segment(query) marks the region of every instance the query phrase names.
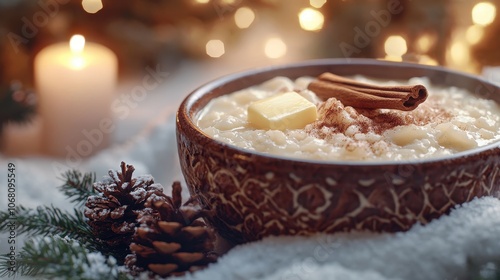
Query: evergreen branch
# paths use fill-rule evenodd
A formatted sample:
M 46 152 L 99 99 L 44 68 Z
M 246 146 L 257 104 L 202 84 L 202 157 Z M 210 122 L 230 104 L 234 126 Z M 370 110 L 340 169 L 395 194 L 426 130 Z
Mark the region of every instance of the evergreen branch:
M 74 209 L 74 214 L 69 213 L 53 206 L 40 206 L 35 209 L 28 209 L 22 206 L 18 206 L 14 211 L 0 211 L 0 232 L 8 232 L 11 226 L 15 225 L 18 234 L 50 236 L 59 235 L 74 239 L 81 243 L 84 246 L 93 251 L 98 251 L 108 256 L 114 256 L 121 265 L 124 260 L 123 248 L 115 248 L 103 242 L 95 236 L 87 223 L 81 211 Z
M 488 261 L 484 261 L 478 262 L 473 259 L 469 258 L 467 260 L 467 274 L 465 278 L 475 280 L 500 280 L 500 259 L 496 258 L 490 259 Z
M 27 233 L 29 235 L 60 235 L 75 239 L 82 243 L 92 245 L 93 248 L 97 247 L 96 241 L 90 229 L 86 223 L 83 214 L 75 209 L 74 214 L 63 211 L 53 206 L 40 206 L 35 209 L 29 209 L 19 205 L 15 210 L 15 219 L 12 218 L 11 212 L 6 212 L 0 211 L 0 231 L 8 231 L 10 226 L 14 222 L 19 234 Z
M 72 203 L 76 203 L 81 206 L 83 204 L 84 204 L 88 197 L 96 194 L 93 188 L 93 184 L 96 180 L 95 173 L 87 173 L 83 174 L 79 171 L 75 170 L 70 170 L 63 174 L 62 180 L 66 182 L 59 187 L 59 190 L 69 198 Z
M 9 123 L 19 123 L 21 124 L 29 122 L 35 113 L 34 92 L 24 89 L 22 84 L 18 82 L 12 82 L 8 88 L 0 88 L 0 128 Z
M 106 257 L 100 253 L 91 252 L 75 240 L 58 236 L 49 236 L 42 238 L 37 238 L 27 241 L 21 251 L 16 262 L 16 268 L 15 272 L 9 271 L 8 260 L 8 256 L 0 256 L 0 276 L 35 276 L 50 279 L 58 278 L 61 279 L 80 279 L 84 280 L 99 279 L 132 279 L 126 272 L 121 270 L 116 264 L 116 260 L 112 257 Z

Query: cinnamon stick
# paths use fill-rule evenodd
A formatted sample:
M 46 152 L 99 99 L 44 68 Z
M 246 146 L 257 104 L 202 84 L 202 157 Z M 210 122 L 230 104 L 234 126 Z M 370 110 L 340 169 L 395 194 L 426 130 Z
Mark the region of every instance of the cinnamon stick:
M 422 85 L 416 85 L 402 86 L 398 85 L 392 86 L 384 86 L 368 84 L 363 83 L 327 72 L 322 74 L 315 80 L 309 84 L 308 89 L 312 91 L 319 97 L 325 100 L 329 98 L 334 97 L 347 106 L 366 109 L 394 109 L 408 111 L 415 109 L 420 104 L 426 100 L 427 96 L 427 89 Z

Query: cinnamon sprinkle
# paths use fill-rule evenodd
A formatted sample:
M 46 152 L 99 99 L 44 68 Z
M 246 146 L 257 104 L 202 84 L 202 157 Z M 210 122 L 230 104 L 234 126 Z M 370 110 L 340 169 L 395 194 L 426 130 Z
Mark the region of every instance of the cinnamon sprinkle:
M 448 111 L 437 102 L 431 98 L 417 110 L 411 111 L 399 111 L 379 109 L 374 110 L 362 109 L 356 109 L 350 106 L 344 106 L 340 101 L 335 98 L 331 98 L 319 104 L 318 109 L 318 120 L 306 127 L 306 131 L 315 136 L 323 139 L 328 138 L 328 134 L 335 133 L 341 133 L 346 135 L 353 134 L 348 130 L 353 130 L 357 133 L 373 133 L 379 135 L 383 134 L 387 130 L 394 128 L 398 126 L 411 125 L 424 126 L 432 122 L 442 123 L 450 120 L 452 116 Z M 326 134 L 325 127 L 329 128 Z

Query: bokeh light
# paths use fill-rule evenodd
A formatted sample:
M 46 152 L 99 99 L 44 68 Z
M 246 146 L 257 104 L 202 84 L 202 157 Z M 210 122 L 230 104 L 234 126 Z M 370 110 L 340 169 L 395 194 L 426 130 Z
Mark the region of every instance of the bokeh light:
M 477 44 L 482 38 L 484 34 L 484 30 L 482 26 L 478 25 L 471 25 L 466 31 L 465 37 L 466 35 L 466 40 L 471 44 Z
M 389 36 L 386 40 L 384 45 L 384 49 L 387 55 L 393 57 L 402 57 L 407 51 L 407 45 L 406 41 L 403 37 L 398 35 L 393 35 L 395 36 Z
M 418 52 L 423 54 L 429 52 L 430 50 L 433 46 L 436 40 L 436 37 L 428 33 L 421 35 L 416 41 L 416 45 L 415 47 Z
M 103 8 L 103 5 L 101 0 L 83 0 L 82 2 L 82 6 L 85 11 L 92 14 L 96 13 Z
M 213 39 L 215 40 L 209 40 L 206 45 L 206 54 L 211 57 L 216 58 L 221 57 L 225 52 L 225 48 L 224 44 L 221 40 L 217 40 Z
M 322 29 L 324 22 L 324 18 L 323 14 L 319 11 L 311 8 L 304 8 L 299 14 L 299 22 L 302 29 L 309 31 L 317 31 Z
M 438 65 L 438 62 L 434 59 L 432 57 L 425 55 L 423 55 L 419 58 L 418 63 L 428 65 L 434 65 L 434 66 Z
M 486 2 L 480 2 L 473 7 L 472 12 L 472 21 L 476 24 L 484 26 L 491 24 L 494 20 L 496 16 L 496 8 L 492 3 Z
M 320 8 L 328 1 L 324 0 L 311 0 L 309 1 L 311 6 L 315 8 Z
M 235 12 L 234 16 L 235 22 L 238 27 L 242 29 L 247 28 L 252 24 L 255 19 L 255 14 L 252 9 L 251 9 L 247 7 L 241 7 Z
M 195 0 L 196 3 L 203 4 L 209 3 L 210 0 Z
M 264 50 L 265 54 L 268 58 L 276 59 L 285 56 L 287 52 L 287 46 L 283 41 L 281 38 L 274 37 L 269 39 L 265 42 Z
M 450 55 L 452 62 L 456 65 L 464 65 L 470 62 L 470 54 L 468 46 L 465 43 L 461 41 L 457 41 L 452 44 L 450 50 Z

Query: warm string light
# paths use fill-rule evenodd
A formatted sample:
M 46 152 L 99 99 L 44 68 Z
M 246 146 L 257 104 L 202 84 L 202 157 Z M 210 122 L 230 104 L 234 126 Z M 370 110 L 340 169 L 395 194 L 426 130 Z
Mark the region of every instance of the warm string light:
M 447 65 L 453 67 L 465 70 L 470 70 L 473 66 L 471 59 L 470 48 L 471 46 L 465 30 L 462 29 L 455 32 L 453 37 L 452 42 L 449 46 L 446 51 L 446 61 Z
M 264 46 L 264 51 L 265 55 L 269 58 L 276 59 L 285 56 L 287 52 L 287 46 L 281 38 L 275 37 L 267 39 Z
M 308 31 L 318 31 L 322 29 L 324 24 L 325 19 L 323 14 L 320 11 L 313 8 L 303 8 L 298 14 L 299 23 L 302 29 Z M 288 47 L 282 38 L 276 37 L 265 39 L 263 47 L 264 54 L 267 58 L 276 59 L 283 57 L 287 54 Z M 254 10 L 245 6 L 243 6 L 236 9 L 233 14 L 235 25 L 241 29 L 249 28 L 257 18 Z M 226 53 L 224 42 L 220 40 L 214 39 L 208 41 L 205 45 L 205 51 L 207 55 L 214 58 L 218 58 L 224 55 Z M 310 0 L 310 5 L 316 8 L 320 8 L 328 1 L 324 0 Z M 229 5 L 238 2 L 235 0 L 220 0 L 220 3 Z M 197 3 L 209 3 L 211 0 L 193 0 Z
M 384 44 L 384 49 L 386 53 L 386 57 L 384 57 L 388 60 L 397 61 L 402 61 L 402 57 L 407 51 L 407 44 L 405 39 L 401 36 L 397 35 L 392 35 L 394 36 L 389 36 L 386 40 Z
M 475 5 L 472 9 L 471 14 L 473 25 L 469 26 L 465 31 L 465 41 L 470 45 L 476 44 L 480 42 L 484 35 L 484 28 L 495 20 L 496 16 L 496 6 L 491 3 L 487 2 L 480 2 Z M 467 56 L 463 58 L 458 57 L 459 53 L 463 52 L 462 47 L 459 47 L 459 45 L 455 45 L 455 47 L 451 46 L 449 54 L 451 60 L 460 64 L 466 64 L 465 59 L 469 59 L 469 54 L 467 51 Z M 467 48 L 470 46 L 466 46 Z
M 465 37 L 468 42 L 469 43 L 473 45 L 478 43 L 482 38 L 484 34 L 484 29 L 482 26 L 478 25 L 472 25 L 466 30 Z
M 83 0 L 82 2 L 82 6 L 85 11 L 92 14 L 96 13 L 102 9 L 103 7 L 102 1 L 100 0 Z
M 309 2 L 312 7 L 320 9 L 318 8 L 320 8 L 328 1 L 326 0 L 310 0 Z
M 318 31 L 322 29 L 324 22 L 324 18 L 323 14 L 319 11 L 311 8 L 306 8 L 302 10 L 298 13 L 299 19 L 299 23 L 302 29 L 309 31 Z
M 473 6 L 471 13 L 472 25 L 464 29 L 457 30 L 452 43 L 447 50 L 446 55 L 447 64 L 458 68 L 470 70 L 473 66 L 473 62 L 470 51 L 471 46 L 480 42 L 484 35 L 486 26 L 490 25 L 496 19 L 496 7 L 493 3 L 487 2 L 479 2 Z
M 449 60 L 459 64 L 464 64 L 471 59 L 468 48 L 472 45 L 477 44 L 483 37 L 485 32 L 484 27 L 491 24 L 495 20 L 497 9 L 494 3 L 483 1 L 474 5 L 471 11 L 471 16 L 473 24 L 467 28 L 462 30 L 462 37 L 454 43 L 448 49 L 447 56 Z M 327 0 L 309 0 L 310 8 L 303 8 L 298 14 L 298 19 L 301 29 L 308 31 L 318 31 L 322 29 L 326 20 L 320 9 L 326 4 Z M 407 41 L 402 36 L 391 36 L 385 40 L 384 48 L 386 55 L 386 59 L 401 61 L 403 56 L 408 50 Z M 435 45 L 437 38 L 430 33 L 426 33 L 417 38 L 412 45 L 413 49 L 424 59 L 419 59 L 419 63 L 430 64 L 436 64 L 435 60 L 426 55 Z M 249 28 L 254 22 L 256 18 L 255 11 L 248 7 L 244 6 L 233 10 L 234 21 L 237 27 L 241 29 Z M 264 52 L 267 57 L 272 58 L 278 58 L 284 56 L 287 51 L 287 45 L 279 38 L 270 38 L 264 42 Z M 210 40 L 205 44 L 206 54 L 211 57 L 222 57 L 226 52 L 224 43 L 220 40 Z M 85 11 L 89 13 L 95 13 L 99 11 L 103 8 L 102 0 L 82 0 L 82 6 Z M 226 5 L 233 5 L 241 2 L 239 0 L 216 0 L 220 3 Z M 191 0 L 196 3 L 205 4 L 212 2 L 211 0 Z
M 418 63 L 428 65 L 438 65 L 438 62 L 434 59 L 426 55 L 421 55 L 418 61 Z
M 310 0 L 310 4 L 313 8 L 303 8 L 298 14 L 299 23 L 302 29 L 308 31 L 318 31 L 322 29 L 325 21 L 324 15 L 318 10 L 314 9 L 315 8 L 321 8 L 328 0 Z M 280 37 L 273 37 L 264 41 L 264 55 L 269 58 L 273 59 L 277 59 L 285 56 L 288 50 L 286 43 Z M 243 6 L 236 9 L 233 14 L 235 24 L 238 28 L 243 29 L 249 28 L 257 18 L 254 10 L 245 6 Z M 226 51 L 225 46 L 223 41 L 216 39 L 211 39 L 205 45 L 205 51 L 207 55 L 213 58 L 218 58 L 224 55 Z M 221 4 L 232 5 L 238 2 L 238 0 L 219 0 Z M 211 3 L 211 0 L 192 0 L 195 2 L 201 4 Z
M 485 26 L 491 24 L 494 20 L 496 16 L 496 7 L 492 3 L 486 2 L 480 2 L 475 5 L 472 10 L 472 19 L 473 23 L 478 25 Z
M 247 7 L 241 7 L 235 12 L 234 16 L 235 22 L 238 27 L 242 29 L 248 28 L 253 22 L 255 19 L 255 14 L 252 9 L 251 9 Z
M 418 38 L 415 43 L 415 47 L 418 52 L 424 54 L 429 52 L 430 50 L 434 45 L 436 40 L 436 36 L 431 35 L 433 34 L 425 33 Z
M 455 65 L 462 66 L 464 66 L 468 64 L 470 60 L 470 54 L 469 47 L 465 42 L 459 41 L 455 41 L 451 46 L 449 51 L 450 57 L 452 61 Z
M 213 39 L 214 40 L 209 40 L 206 44 L 205 48 L 206 50 L 206 54 L 211 57 L 216 58 L 221 57 L 225 52 L 225 48 L 224 44 L 221 40 Z

